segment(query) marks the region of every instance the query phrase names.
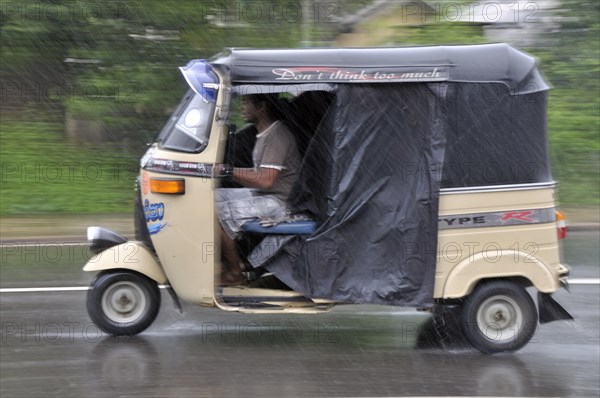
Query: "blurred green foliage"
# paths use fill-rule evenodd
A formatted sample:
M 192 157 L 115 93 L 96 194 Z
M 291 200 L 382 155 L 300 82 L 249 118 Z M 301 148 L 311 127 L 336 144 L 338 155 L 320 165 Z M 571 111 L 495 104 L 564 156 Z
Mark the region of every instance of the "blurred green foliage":
M 560 201 L 566 204 L 583 205 L 589 204 L 598 205 L 600 201 L 600 2 L 593 0 L 562 0 L 562 13 L 563 20 L 560 31 L 556 35 L 556 45 L 551 48 L 539 50 L 531 49 L 532 53 L 540 58 L 542 69 L 554 88 L 550 93 L 548 123 L 554 176 L 560 183 Z
M 485 41 L 481 27 L 471 24 L 463 23 L 442 22 L 434 24 L 414 26 L 408 30 L 407 34 L 405 34 L 404 41 L 408 43 L 415 44 L 447 45 L 454 44 L 469 44 L 484 43 Z
M 0 78 L 2 83 L 0 159 L 2 163 L 2 178 L 0 192 L 0 215 L 57 212 L 130 211 L 133 195 L 130 187 L 140 155 L 185 91 L 186 85 L 177 69 L 192 59 L 211 57 L 226 47 L 300 47 L 307 42 L 327 44 L 340 32 L 337 18 L 354 12 L 370 4 L 373 0 L 321 1 L 318 7 L 303 8 L 299 0 L 198 0 L 194 1 L 148 0 L 98 2 L 90 0 L 24 0 L 6 2 L 1 0 Z M 556 45 L 550 48 L 527 50 L 541 59 L 542 69 L 556 89 L 550 95 L 549 131 L 555 177 L 561 182 L 560 201 L 570 205 L 597 205 L 599 201 L 599 94 L 599 2 L 592 0 L 563 0 L 561 29 L 556 32 Z M 396 26 L 398 33 L 394 42 L 378 43 L 387 45 L 480 43 L 485 41 L 481 26 L 447 22 L 417 26 Z M 73 138 L 66 126 L 72 121 L 90 121 L 102 126 L 105 142 Z M 102 176 L 91 175 L 95 165 L 102 165 Z M 302 16 L 310 12 L 309 25 Z M 64 178 L 54 178 L 59 168 Z M 35 182 L 35 172 L 42 178 Z

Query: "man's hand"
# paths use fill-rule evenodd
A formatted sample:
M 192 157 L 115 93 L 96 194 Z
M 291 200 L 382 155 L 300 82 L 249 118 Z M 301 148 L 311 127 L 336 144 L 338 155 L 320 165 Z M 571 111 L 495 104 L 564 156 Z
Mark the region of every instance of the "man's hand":
M 213 168 L 213 178 L 229 178 L 233 177 L 234 166 L 230 165 L 231 164 L 216 163 Z
M 247 168 L 236 168 L 234 174 L 234 167 L 229 164 L 216 163 L 213 168 L 213 178 L 220 178 L 229 179 L 249 188 L 270 189 L 275 183 L 281 174 L 281 170 L 270 168 L 261 168 L 257 169 Z

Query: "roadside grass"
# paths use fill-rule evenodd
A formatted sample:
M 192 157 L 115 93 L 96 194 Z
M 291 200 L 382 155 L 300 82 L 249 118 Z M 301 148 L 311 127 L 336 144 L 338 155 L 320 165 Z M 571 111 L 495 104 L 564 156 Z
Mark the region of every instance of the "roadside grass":
M 18 117 L 3 115 L 0 124 L 0 216 L 64 213 L 130 213 L 133 205 L 133 182 L 138 172 L 139 150 L 135 153 L 122 144 L 105 142 L 95 143 L 68 140 L 64 133 L 64 119 L 55 115 L 26 113 Z M 600 202 L 600 151 L 598 137 L 600 120 L 596 106 L 599 101 L 584 101 L 579 92 L 557 89 L 550 92 L 549 111 L 549 125 L 550 147 L 554 178 L 559 182 L 558 196 L 560 207 L 598 206 Z
M 137 170 L 137 156 L 122 148 L 118 144 L 75 142 L 68 141 L 65 136 L 63 120 L 56 117 L 43 116 L 43 120 L 35 120 L 25 117 L 16 118 L 3 115 L 0 131 L 0 151 L 1 173 L 0 198 L 0 215 L 63 213 L 101 213 L 130 211 L 133 205 L 133 183 Z

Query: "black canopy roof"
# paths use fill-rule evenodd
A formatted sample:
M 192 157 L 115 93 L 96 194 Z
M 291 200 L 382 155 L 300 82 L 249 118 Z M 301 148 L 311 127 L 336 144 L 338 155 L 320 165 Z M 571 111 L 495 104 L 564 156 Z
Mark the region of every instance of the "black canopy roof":
M 302 49 L 243 49 L 231 48 L 211 59 L 210 64 L 229 75 L 233 85 L 246 84 L 354 83 L 401 82 L 429 82 L 440 81 L 463 82 L 502 83 L 508 86 L 513 94 L 523 94 L 547 90 L 548 86 L 538 71 L 535 58 L 506 44 L 486 44 L 476 45 L 411 47 L 393 48 L 334 48 Z

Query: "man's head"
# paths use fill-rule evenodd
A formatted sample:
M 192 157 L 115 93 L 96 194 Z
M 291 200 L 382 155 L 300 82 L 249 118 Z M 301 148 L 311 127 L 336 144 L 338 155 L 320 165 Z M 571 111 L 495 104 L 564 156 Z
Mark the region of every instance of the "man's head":
M 242 97 L 241 106 L 241 114 L 245 121 L 252 123 L 256 123 L 260 120 L 265 121 L 274 121 L 278 119 L 277 113 L 278 103 L 279 100 L 277 94 L 249 94 Z

